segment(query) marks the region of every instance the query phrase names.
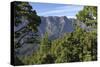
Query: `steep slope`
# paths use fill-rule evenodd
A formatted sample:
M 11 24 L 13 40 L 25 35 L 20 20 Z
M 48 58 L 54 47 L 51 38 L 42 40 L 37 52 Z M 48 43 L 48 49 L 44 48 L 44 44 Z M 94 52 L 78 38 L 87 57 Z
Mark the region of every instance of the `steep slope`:
M 44 37 L 42 36 L 46 33 L 44 32 L 48 32 L 49 38 L 51 39 L 55 39 L 62 35 L 64 35 L 62 34 L 66 32 L 70 32 L 74 31 L 73 23 L 75 22 L 73 22 L 65 16 L 57 17 L 59 16 L 51 16 L 45 17 L 41 16 L 41 23 L 39 27 L 38 28 L 38 35 L 39 33 L 40 37 Z M 32 34 L 35 34 L 30 31 L 30 33 L 22 39 L 21 43 L 23 44 L 21 48 L 16 49 L 16 52 L 18 56 L 26 55 L 30 55 L 31 54 L 36 50 L 39 45 L 40 44 L 37 44 L 33 43 L 35 44 L 26 43 L 26 41 L 30 38 L 28 37 L 32 37 Z M 17 27 L 15 27 L 15 31 L 16 31 L 20 28 L 26 26 L 28 22 L 24 21 L 27 23 L 25 24 L 26 23 L 19 25 L 18 29 Z
M 43 36 L 45 32 L 48 32 L 49 37 L 55 37 L 53 36 L 57 37 L 61 35 L 66 32 L 72 32 L 74 29 L 71 21 L 65 16 L 57 17 L 59 16 L 53 16 L 43 17 L 42 15 L 41 19 L 41 23 L 38 29 L 40 30 L 38 30 L 41 36 Z

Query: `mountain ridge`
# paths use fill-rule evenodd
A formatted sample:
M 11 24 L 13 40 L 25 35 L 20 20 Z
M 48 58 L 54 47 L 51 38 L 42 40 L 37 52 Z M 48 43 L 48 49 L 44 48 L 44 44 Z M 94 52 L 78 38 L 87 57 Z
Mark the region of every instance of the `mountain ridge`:
M 61 17 L 55 16 L 49 16 L 47 17 L 41 16 L 41 23 L 39 27 L 38 26 L 38 31 L 39 31 L 41 36 L 43 36 L 45 32 L 48 32 L 48 35 L 51 37 L 53 35 L 59 36 L 63 33 L 68 32 L 72 32 L 74 30 L 73 25 L 71 21 L 72 20 L 70 20 L 65 16 L 59 16 Z
M 53 40 L 59 37 L 60 37 L 65 33 L 74 31 L 73 23 L 75 23 L 71 21 L 74 19 L 71 20 L 69 19 L 65 16 L 57 17 L 59 16 L 50 16 L 46 17 L 42 16 L 40 17 L 41 19 L 41 23 L 38 27 L 38 33 L 41 38 L 45 35 L 46 32 L 48 32 L 48 38 L 51 40 Z M 33 33 L 34 34 L 35 33 L 30 32 L 30 34 L 29 34 L 22 39 L 21 42 L 22 43 L 23 43 L 25 44 L 23 44 L 21 48 L 16 49 L 16 51 L 18 54 L 17 55 L 21 56 L 25 55 L 29 55 L 33 53 L 35 50 L 36 52 L 37 47 L 38 49 L 39 44 L 33 44 L 24 43 L 24 42 L 26 42 L 28 40 L 27 37 L 31 37 Z M 28 22 L 27 21 L 25 25 L 25 23 L 19 26 L 25 27 L 23 26 L 26 26 Z M 17 32 L 17 29 L 16 30 Z

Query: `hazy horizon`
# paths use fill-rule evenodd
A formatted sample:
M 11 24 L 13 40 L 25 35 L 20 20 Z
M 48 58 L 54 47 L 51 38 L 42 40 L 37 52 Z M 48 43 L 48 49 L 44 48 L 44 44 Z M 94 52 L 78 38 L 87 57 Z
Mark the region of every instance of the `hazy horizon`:
M 69 18 L 77 18 L 75 16 L 79 11 L 83 9 L 84 6 L 78 5 L 73 5 L 65 4 L 61 4 L 47 3 L 34 3 L 30 2 L 30 4 L 35 11 L 36 9 L 37 15 L 42 16 L 47 16 L 45 17 L 50 16 L 67 16 Z

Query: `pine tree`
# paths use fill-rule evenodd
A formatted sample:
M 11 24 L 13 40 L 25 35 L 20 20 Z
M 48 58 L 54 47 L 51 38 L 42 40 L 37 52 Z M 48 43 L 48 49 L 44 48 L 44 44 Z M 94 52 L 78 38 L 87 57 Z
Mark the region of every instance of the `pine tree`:
M 79 11 L 78 14 L 76 14 L 77 19 L 84 23 L 88 26 L 92 26 L 94 28 L 98 27 L 97 26 L 97 7 L 95 6 L 86 6 L 82 9 L 84 10 Z
M 18 2 L 14 2 L 14 20 L 15 32 L 14 30 L 15 35 L 14 33 L 15 37 L 14 36 L 15 40 L 15 48 L 19 47 L 21 43 L 20 43 L 23 38 L 28 34 L 30 33 L 30 31 L 34 32 L 34 33 L 38 31 L 37 29 L 37 25 L 38 27 L 41 21 L 39 16 L 37 16 L 36 11 L 32 9 L 32 6 L 27 2 L 22 2 L 18 1 L 20 2 L 16 1 Z M 20 29 L 19 26 L 20 26 L 23 25 Z
M 36 36 L 36 32 L 39 31 L 37 29 L 37 25 L 38 27 L 41 21 L 39 16 L 37 16 L 36 11 L 32 9 L 32 6 L 27 2 L 14 1 L 13 3 L 14 7 L 14 23 L 13 21 L 14 25 L 14 50 L 16 50 L 16 49 L 21 47 L 25 42 L 21 43 L 23 40 L 22 39 L 31 32 L 35 33 L 33 34 L 35 35 L 32 35 L 31 39 L 28 40 L 34 39 L 34 40 L 30 42 L 34 42 L 37 41 L 36 37 L 33 36 Z M 26 64 L 22 62 L 22 59 L 21 61 L 17 55 L 16 56 L 16 51 L 14 51 L 14 63 L 15 61 L 14 65 L 21 65 Z

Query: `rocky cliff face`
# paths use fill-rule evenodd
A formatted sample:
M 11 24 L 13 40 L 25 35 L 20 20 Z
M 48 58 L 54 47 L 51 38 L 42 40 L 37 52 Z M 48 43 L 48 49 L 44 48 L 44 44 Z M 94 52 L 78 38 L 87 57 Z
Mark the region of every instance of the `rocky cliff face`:
M 48 32 L 49 37 L 55 37 L 53 36 L 57 37 L 61 35 L 66 32 L 72 32 L 74 30 L 73 26 L 72 21 L 65 16 L 57 17 L 59 16 L 53 16 L 43 17 L 42 15 L 41 19 L 41 23 L 39 27 L 38 26 L 38 30 L 41 36 L 43 36 L 45 32 Z
M 62 34 L 66 32 L 70 32 L 74 31 L 74 28 L 73 23 L 75 23 L 71 21 L 74 19 L 69 20 L 71 19 L 69 19 L 65 16 L 57 17 L 59 16 L 51 16 L 45 17 L 41 16 L 41 23 L 39 27 L 38 28 L 38 32 L 41 37 L 44 37 L 42 36 L 46 33 L 44 32 L 48 32 L 48 35 L 50 39 L 54 39 L 60 37 L 58 36 L 64 35 Z M 24 43 L 21 48 L 16 49 L 17 55 L 21 56 L 22 55 L 30 55 L 31 54 L 37 49 L 38 45 L 36 44 L 32 44 L 26 43 L 27 39 L 27 37 L 31 37 L 33 33 L 34 34 L 35 33 L 30 32 L 28 35 L 23 38 L 23 40 L 21 40 L 21 43 Z M 28 22 L 24 21 L 26 22 L 22 22 L 24 23 L 18 26 L 20 27 L 15 27 L 14 30 L 16 31 L 20 28 L 26 26 Z

